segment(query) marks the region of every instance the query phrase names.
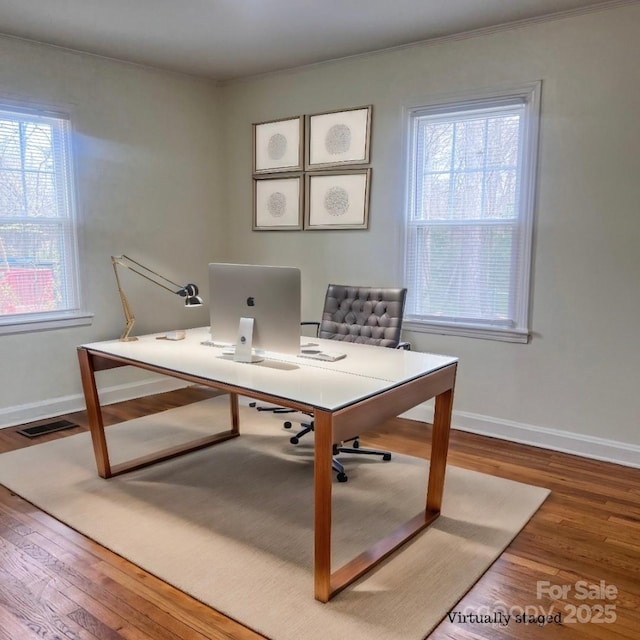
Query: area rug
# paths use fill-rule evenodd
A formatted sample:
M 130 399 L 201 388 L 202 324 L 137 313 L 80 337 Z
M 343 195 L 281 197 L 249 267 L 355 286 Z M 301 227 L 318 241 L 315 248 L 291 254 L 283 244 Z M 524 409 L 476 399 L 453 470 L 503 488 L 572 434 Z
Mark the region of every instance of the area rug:
M 241 406 L 241 438 L 106 481 L 97 476 L 89 433 L 84 433 L 0 455 L 0 483 L 48 513 L 167 582 L 273 640 L 348 638 L 352 640 L 420 640 L 425 638 L 508 545 L 544 501 L 548 490 L 448 466 L 442 515 L 435 524 L 325 605 L 314 600 L 312 571 L 313 551 L 313 436 L 308 436 L 297 446 L 291 445 L 279 419 Z M 390 463 L 363 456 L 344 456 L 350 481 L 333 485 L 333 566 L 338 567 L 423 508 L 428 461 L 395 453 Z M 112 455 L 112 464 L 228 427 L 228 401 L 224 396 L 108 427 L 107 436 Z

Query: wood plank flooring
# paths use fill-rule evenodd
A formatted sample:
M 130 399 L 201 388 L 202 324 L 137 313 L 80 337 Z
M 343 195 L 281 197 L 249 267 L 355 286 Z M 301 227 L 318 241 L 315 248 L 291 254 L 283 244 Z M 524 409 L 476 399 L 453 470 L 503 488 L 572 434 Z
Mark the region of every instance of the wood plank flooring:
M 540 638 L 545 640 L 604 639 L 640 639 L 640 471 L 503 441 L 454 431 L 451 440 L 449 464 L 552 489 L 551 496 L 508 548 L 428 638 L 432 640 L 514 640 Z M 263 637 L 197 601 L 142 570 L 47 515 L 0 486 L 0 640 L 58 639 L 253 640 Z M 105 424 L 112 424 L 211 397 L 215 392 L 199 386 L 104 407 Z M 396 418 L 362 444 L 427 457 L 430 449 L 421 443 L 419 435 L 424 425 Z M 87 428 L 86 414 L 82 412 L 59 417 L 79 424 L 77 428 L 31 439 L 16 433 L 18 427 L 0 430 L 0 453 L 75 434 Z M 508 623 L 498 624 L 499 613 L 512 615 Z M 551 621 L 542 624 L 542 614 L 551 614 Z M 515 617 L 521 613 L 531 617 L 524 620 Z M 39 471 L 46 482 L 46 469 Z

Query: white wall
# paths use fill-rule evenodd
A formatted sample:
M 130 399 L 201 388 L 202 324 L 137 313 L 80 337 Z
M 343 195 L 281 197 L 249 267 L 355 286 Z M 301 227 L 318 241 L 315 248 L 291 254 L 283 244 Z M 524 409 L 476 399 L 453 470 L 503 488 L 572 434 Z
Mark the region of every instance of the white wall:
M 36 101 L 74 104 L 84 275 L 88 308 L 96 314 L 92 327 L 0 337 L 0 419 L 39 403 L 52 413 L 65 405 L 59 398 L 81 401 L 75 345 L 117 336 L 123 323 L 108 256 L 122 251 L 158 267 L 161 273 L 206 284 L 206 263 L 213 260 L 295 265 L 303 268 L 304 316 L 317 318 L 327 282 L 392 285 L 402 281 L 401 257 L 396 249 L 402 238 L 403 194 L 402 107 L 419 97 L 495 88 L 541 79 L 543 83 L 531 342 L 527 345 L 413 333 L 407 335 L 416 349 L 460 356 L 454 423 L 460 427 L 640 465 L 640 395 L 638 388 L 640 294 L 639 214 L 640 86 L 637 82 L 637 62 L 640 57 L 640 6 L 636 4 L 484 35 L 407 48 L 216 87 L 204 81 L 0 38 L 0 91 Z M 374 104 L 372 152 L 373 176 L 369 231 L 251 232 L 251 122 L 367 104 Z M 140 331 L 207 324 L 206 309 L 188 318 L 159 289 L 131 279 L 129 287 L 145 298 L 145 307 L 135 307 Z M 118 377 L 105 376 L 105 385 L 123 381 Z
M 477 36 L 406 48 L 230 84 L 224 88 L 224 110 L 228 152 L 226 205 L 234 261 L 291 264 L 303 268 L 304 315 L 317 318 L 327 282 L 388 285 L 401 283 L 401 262 L 396 248 L 401 241 L 404 185 L 402 107 L 420 97 L 496 88 L 542 79 L 543 86 L 532 315 L 533 340 L 526 345 L 413 333 L 407 335 L 416 349 L 460 356 L 455 419 L 459 426 L 640 464 L 639 322 L 640 314 L 640 214 L 639 112 L 640 6 L 632 5 Z M 251 123 L 373 103 L 372 188 L 369 231 L 251 232 Z
M 72 109 L 84 292 L 87 309 L 96 315 L 91 326 L 32 333 L 0 336 L 0 424 L 10 422 L 13 414 L 28 418 L 70 407 L 82 399 L 75 347 L 84 342 L 117 337 L 123 328 L 123 317 L 110 260 L 111 254 L 126 253 L 176 281 L 193 281 L 206 288 L 206 262 L 219 255 L 224 242 L 216 224 L 221 215 L 219 90 L 210 82 L 5 38 L 0 38 L 0 98 L 22 99 Z M 136 276 L 127 280 L 127 289 L 137 320 L 136 332 L 207 325 L 208 310 L 185 311 L 179 299 Z M 104 385 L 137 379 L 135 375 L 115 376 L 100 374 Z

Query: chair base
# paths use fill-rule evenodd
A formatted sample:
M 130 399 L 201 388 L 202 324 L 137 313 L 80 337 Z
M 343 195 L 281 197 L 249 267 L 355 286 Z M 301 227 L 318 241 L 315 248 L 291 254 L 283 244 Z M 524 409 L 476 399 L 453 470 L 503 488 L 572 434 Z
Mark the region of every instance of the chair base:
M 345 482 L 349 479 L 345 472 L 344 466 L 334 457 L 332 460 L 332 466 L 333 470 L 337 472 L 336 479 L 340 482 Z
M 340 482 L 346 482 L 348 479 L 344 466 L 336 457 L 341 453 L 345 453 L 380 456 L 385 461 L 391 460 L 391 453 L 387 451 L 364 449 L 360 447 L 359 437 L 351 439 L 352 447 L 346 447 L 339 445 L 334 445 L 333 452 L 332 467 L 336 474 L 336 479 Z M 301 423 L 301 429 L 294 435 L 290 439 L 291 444 L 297 445 L 302 437 L 314 431 L 314 426 L 313 421 L 308 423 Z M 295 410 L 278 407 L 259 407 L 254 403 L 250 403 L 250 406 L 255 408 L 259 411 L 268 411 L 274 413 L 285 413 L 296 412 Z M 284 421 L 284 428 L 291 429 L 293 424 L 289 421 Z
M 349 479 L 345 472 L 344 467 L 336 458 L 340 453 L 345 453 L 363 455 L 371 455 L 380 456 L 383 461 L 390 461 L 392 456 L 391 452 L 386 451 L 362 448 L 360 446 L 359 437 L 351 439 L 352 444 L 351 448 L 340 445 L 334 445 L 333 454 L 333 469 L 338 473 L 337 478 L 339 482 L 345 482 Z M 299 443 L 300 438 L 314 430 L 313 422 L 301 424 L 302 429 L 290 438 L 290 442 L 295 445 Z M 288 421 L 283 425 L 287 428 L 291 428 L 292 424 Z
M 300 438 L 314 430 L 313 423 L 301 423 L 302 429 L 297 433 L 293 436 L 290 439 L 291 444 L 298 444 Z M 286 429 L 286 423 L 285 426 Z
M 376 455 L 381 456 L 384 461 L 388 461 L 391 460 L 391 453 L 386 451 L 366 449 L 362 449 L 358 447 L 338 447 L 338 453 L 346 453 L 366 455 Z

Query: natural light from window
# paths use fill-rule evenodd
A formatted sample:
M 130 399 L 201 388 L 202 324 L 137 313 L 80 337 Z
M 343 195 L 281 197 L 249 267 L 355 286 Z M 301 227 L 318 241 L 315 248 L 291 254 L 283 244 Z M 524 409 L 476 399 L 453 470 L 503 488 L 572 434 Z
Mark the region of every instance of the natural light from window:
M 68 118 L 0 105 L 0 332 L 52 327 L 51 323 L 68 321 L 80 315 L 77 269 L 77 253 L 71 155 L 70 151 L 71 131 Z
M 523 342 L 528 336 L 528 309 L 533 207 L 533 174 L 537 133 L 536 86 L 522 92 L 432 106 L 414 107 L 408 110 L 409 147 L 405 266 L 405 283 L 409 290 L 406 316 L 407 328 L 463 335 L 473 335 Z

